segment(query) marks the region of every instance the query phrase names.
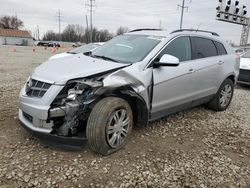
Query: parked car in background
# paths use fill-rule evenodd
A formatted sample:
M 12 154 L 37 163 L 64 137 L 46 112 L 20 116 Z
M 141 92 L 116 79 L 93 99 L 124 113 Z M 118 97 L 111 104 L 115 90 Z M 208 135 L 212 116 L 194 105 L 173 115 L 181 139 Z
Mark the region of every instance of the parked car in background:
M 237 48 L 236 50 L 235 48 L 235 53 L 241 56 L 242 55 L 246 52 L 250 50 L 250 48 Z
M 72 44 L 72 47 L 79 47 L 86 44 L 87 43 L 78 42 L 76 42 Z
M 238 80 L 238 83 L 246 85 L 250 85 L 250 51 L 249 51 L 245 53 L 241 56 L 240 65 L 240 72 Z
M 51 47 L 60 47 L 61 46 L 59 42 L 47 41 L 37 41 L 34 43 L 38 46 Z
M 95 50 L 91 53 L 68 57 L 46 62 L 37 67 L 24 86 L 20 93 L 19 106 L 19 119 L 24 127 L 28 129 L 43 140 L 52 140 L 63 145 L 81 145 L 83 141 L 88 141 L 90 149 L 103 155 L 108 155 L 122 148 L 129 140 L 133 126 L 146 127 L 149 122 L 182 110 L 205 104 L 211 109 L 217 111 L 222 111 L 227 109 L 233 97 L 234 85 L 237 81 L 240 60 L 229 45 L 220 38 L 218 34 L 213 32 L 194 30 L 178 30 L 170 33 L 160 30 L 138 29 L 114 38 Z
M 64 53 L 57 54 L 53 56 L 50 57 L 49 60 L 54 59 L 56 59 L 69 56 L 81 53 L 91 52 L 90 51 L 95 49 L 100 46 L 104 44 L 105 43 L 88 43 L 90 44 L 86 44 L 80 47 L 76 48 Z
M 56 42 L 49 42 L 48 45 L 48 47 L 60 47 L 61 46 L 60 43 Z

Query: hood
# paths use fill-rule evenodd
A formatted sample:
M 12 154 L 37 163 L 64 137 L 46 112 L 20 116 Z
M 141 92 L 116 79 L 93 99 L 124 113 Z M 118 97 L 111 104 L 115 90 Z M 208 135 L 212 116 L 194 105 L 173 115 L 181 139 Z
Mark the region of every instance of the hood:
M 69 53 L 68 53 L 64 52 L 66 53 L 62 53 L 54 55 L 49 58 L 49 60 L 56 59 L 64 57 L 74 55 Z
M 241 58 L 240 63 L 240 69 L 243 69 L 250 70 L 250 58 Z
M 62 58 L 49 60 L 46 62 L 37 67 L 34 71 L 32 78 L 52 82 L 56 84 L 64 84 L 69 80 L 79 78 L 86 77 L 104 72 L 113 70 L 118 68 L 122 68 L 126 66 L 125 64 L 118 63 L 90 57 L 86 56 L 82 54 L 77 54 L 79 55 L 75 55 Z

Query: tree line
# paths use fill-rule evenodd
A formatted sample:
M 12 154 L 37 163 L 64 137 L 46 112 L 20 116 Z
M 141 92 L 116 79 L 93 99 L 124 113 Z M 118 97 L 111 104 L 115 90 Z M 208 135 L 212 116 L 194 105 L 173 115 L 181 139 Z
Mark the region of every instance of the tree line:
M 86 43 L 90 42 L 90 31 L 82 26 L 78 24 L 68 24 L 60 35 L 59 34 L 51 30 L 48 31 L 43 35 L 42 40 L 51 41 L 56 41 L 75 42 L 81 42 Z M 95 42 L 104 42 L 109 40 L 115 36 L 116 35 L 120 35 L 126 32 L 128 32 L 128 28 L 126 27 L 122 27 L 122 26 L 117 29 L 116 33 L 111 33 L 109 30 L 105 29 L 99 29 L 95 27 L 93 28 L 92 33 L 92 41 Z M 8 15 L 0 17 L 0 29 L 21 29 L 25 26 L 24 25 L 23 21 L 18 18 L 16 17 L 18 16 L 6 16 Z
M 60 33 L 55 33 L 54 31 L 50 30 L 45 33 L 42 39 L 42 40 L 49 41 L 54 41 L 59 40 L 57 41 L 74 42 L 82 42 L 86 43 L 90 42 L 90 30 L 89 30 L 78 24 L 68 24 L 60 35 L 58 34 Z M 101 29 L 99 30 L 98 28 L 94 27 L 92 31 L 92 41 L 95 42 L 104 42 L 109 40 L 115 36 L 116 35 L 120 35 L 126 32 L 128 32 L 128 28 L 126 27 L 122 27 L 122 26 L 118 28 L 115 34 L 106 29 Z

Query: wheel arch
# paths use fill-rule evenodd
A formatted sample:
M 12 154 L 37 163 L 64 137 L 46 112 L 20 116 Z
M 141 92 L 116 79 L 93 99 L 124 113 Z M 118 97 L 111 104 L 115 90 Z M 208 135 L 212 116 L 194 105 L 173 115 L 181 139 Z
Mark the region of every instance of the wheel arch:
M 236 83 L 235 75 L 232 74 L 230 75 L 225 79 L 230 79 L 235 85 Z
M 101 100 L 104 98 L 109 97 L 118 97 L 123 99 L 126 101 L 127 101 L 131 108 L 133 113 L 134 125 L 136 125 L 138 127 L 143 127 L 147 126 L 149 118 L 149 111 L 147 107 L 146 103 L 142 97 L 137 93 L 129 86 L 122 86 L 124 87 L 114 88 L 110 90 L 107 90 L 97 97 L 96 99 L 90 106 L 91 109 Z

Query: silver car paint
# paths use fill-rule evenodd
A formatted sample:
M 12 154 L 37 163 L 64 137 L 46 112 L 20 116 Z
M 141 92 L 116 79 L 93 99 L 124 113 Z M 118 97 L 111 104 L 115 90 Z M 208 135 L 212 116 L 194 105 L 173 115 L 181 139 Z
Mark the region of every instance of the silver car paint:
M 58 59 L 50 60 L 42 64 L 38 67 L 35 70 L 32 76 L 32 77 L 37 78 L 41 78 L 44 80 L 49 80 L 54 83 L 58 85 L 61 85 L 66 84 L 67 81 L 73 79 L 87 77 L 93 75 L 110 70 L 126 66 L 125 64 L 116 63 L 109 61 L 107 61 L 86 56 L 82 54 L 78 55 L 76 55 Z
M 146 34 L 152 36 L 167 36 L 150 52 L 145 59 L 130 66 L 126 66 L 122 64 L 96 59 L 82 55 L 78 55 L 49 61 L 36 68 L 32 77 L 41 80 L 46 80 L 55 84 L 47 91 L 43 98 L 36 99 L 25 96 L 25 85 L 20 94 L 20 108 L 19 119 L 26 125 L 35 131 L 40 131 L 44 130 L 49 132 L 51 129 L 49 124 L 44 123 L 48 116 L 48 111 L 52 102 L 64 86 L 68 80 L 86 77 L 106 71 L 118 68 L 120 69 L 106 76 L 103 81 L 103 88 L 115 88 L 120 86 L 129 85 L 144 99 L 148 109 L 152 108 L 152 112 L 160 111 L 167 107 L 169 108 L 176 105 L 185 103 L 208 94 L 214 94 L 227 75 L 234 75 L 237 79 L 238 71 L 238 62 L 233 59 L 237 59 L 229 46 L 217 37 L 211 37 L 207 34 L 194 34 L 191 32 L 175 33 L 168 36 L 163 32 L 156 31 L 152 32 L 135 32 L 131 34 Z M 156 69 L 149 67 L 150 63 L 167 43 L 172 39 L 181 36 L 193 36 L 193 35 L 217 40 L 224 44 L 229 54 L 225 57 L 221 56 L 192 61 L 183 62 L 177 67 L 163 67 Z M 22 115 L 22 111 L 29 113 L 36 118 L 33 127 L 28 123 Z M 154 90 L 152 104 L 150 104 L 150 99 L 148 89 L 153 80 L 154 84 Z M 222 64 L 218 64 L 221 58 L 225 62 Z M 221 74 L 217 76 L 216 72 Z

